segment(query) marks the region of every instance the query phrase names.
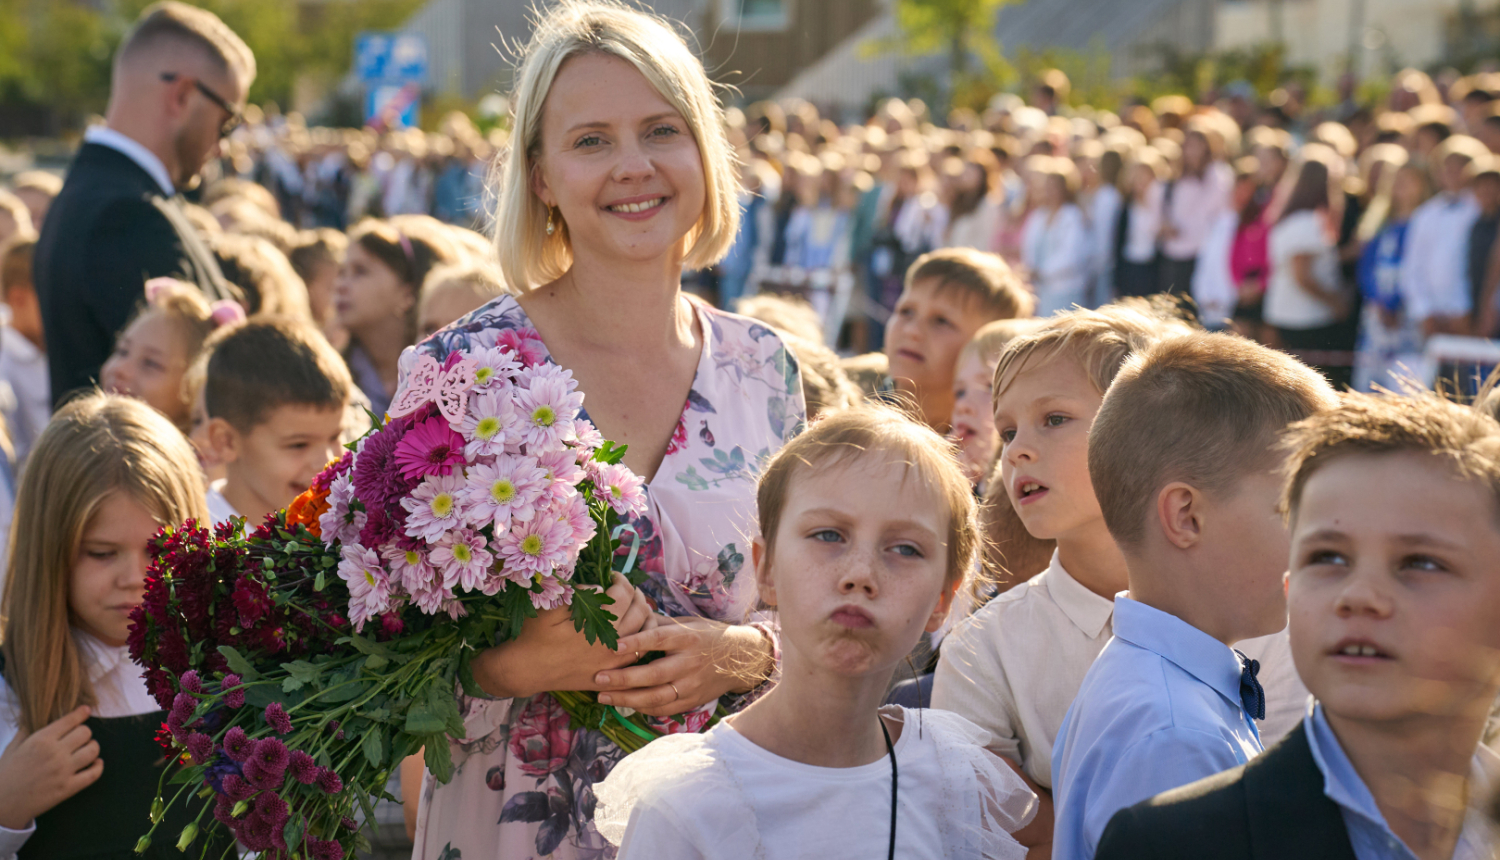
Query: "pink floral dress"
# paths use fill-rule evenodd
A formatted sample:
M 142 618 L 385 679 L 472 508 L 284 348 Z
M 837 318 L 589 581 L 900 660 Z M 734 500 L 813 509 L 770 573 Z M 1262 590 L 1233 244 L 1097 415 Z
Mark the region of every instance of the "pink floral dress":
M 755 481 L 762 464 L 804 425 L 805 411 L 797 362 L 772 330 L 750 319 L 695 304 L 704 342 L 693 383 L 663 462 L 647 487 L 649 513 L 631 523 L 642 537 L 637 564 L 650 576 L 642 587 L 664 614 L 743 622 L 756 604 L 749 542 L 755 531 Z M 548 694 L 526 699 L 461 698 L 468 738 L 451 746 L 456 769 L 451 782 L 437 786 L 429 773 L 424 779 L 414 853 L 415 860 L 527 860 L 531 858 L 613 859 L 615 851 L 594 828 L 595 787 L 625 754 L 597 731 L 569 729 L 567 716 Z M 449 352 L 505 345 L 546 351 L 515 299 L 504 295 L 405 352 L 401 360 L 402 380 L 421 353 L 443 360 Z M 740 701 L 725 701 L 732 710 Z

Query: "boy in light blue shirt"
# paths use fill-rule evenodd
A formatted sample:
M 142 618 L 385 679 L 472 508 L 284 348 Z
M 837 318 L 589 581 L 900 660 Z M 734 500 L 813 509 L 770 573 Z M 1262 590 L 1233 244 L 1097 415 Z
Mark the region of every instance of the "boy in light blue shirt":
M 1282 457 L 1275 445 L 1278 434 L 1290 424 L 1337 403 L 1333 389 L 1316 372 L 1287 355 L 1229 334 L 1194 334 L 1162 341 L 1130 358 L 1107 393 L 1089 436 L 1089 472 L 1106 524 L 1125 557 L 1131 590 L 1115 600 L 1114 635 L 1089 671 L 1054 743 L 1052 769 L 1055 815 L 1053 858 L 1091 860 L 1105 826 L 1116 811 L 1164 791 L 1246 762 L 1263 749 L 1254 719 L 1264 719 L 1264 694 L 1256 677 L 1259 665 L 1232 649 L 1232 643 L 1277 632 L 1286 625 L 1285 574 L 1289 536 L 1278 509 Z

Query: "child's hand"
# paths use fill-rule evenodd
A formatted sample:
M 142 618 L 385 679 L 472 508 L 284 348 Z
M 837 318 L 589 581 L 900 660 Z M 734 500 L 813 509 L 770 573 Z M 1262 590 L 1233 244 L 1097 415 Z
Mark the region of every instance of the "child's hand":
M 104 767 L 98 742 L 92 739 L 91 730 L 84 724 L 90 713 L 89 707 L 81 706 L 32 734 L 19 733 L 0 756 L 0 825 L 13 830 L 24 830 L 39 815 L 48 811 L 96 781 L 100 776 Z

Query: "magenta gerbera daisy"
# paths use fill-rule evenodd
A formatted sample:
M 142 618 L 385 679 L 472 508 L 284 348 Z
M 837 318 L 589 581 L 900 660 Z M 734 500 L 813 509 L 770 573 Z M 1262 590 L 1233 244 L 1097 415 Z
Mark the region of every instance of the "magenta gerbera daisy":
M 525 367 L 533 367 L 546 360 L 546 350 L 539 335 L 533 328 L 514 328 L 501 331 L 497 337 L 496 347 L 507 349 L 515 355 Z
M 464 463 L 464 438 L 451 428 L 446 420 L 440 417 L 433 417 L 420 422 L 401 438 L 395 447 L 394 460 L 403 478 L 411 480 L 434 475 L 445 476 L 450 475 L 455 467 L 461 467 Z

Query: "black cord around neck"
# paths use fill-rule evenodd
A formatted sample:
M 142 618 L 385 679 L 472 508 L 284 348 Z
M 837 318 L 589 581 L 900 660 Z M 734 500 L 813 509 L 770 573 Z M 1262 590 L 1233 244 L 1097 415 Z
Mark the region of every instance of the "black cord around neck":
M 894 860 L 896 853 L 897 800 L 898 770 L 892 741 L 883 718 L 878 716 L 891 764 L 892 780 L 889 849 L 888 856 L 889 860 Z

